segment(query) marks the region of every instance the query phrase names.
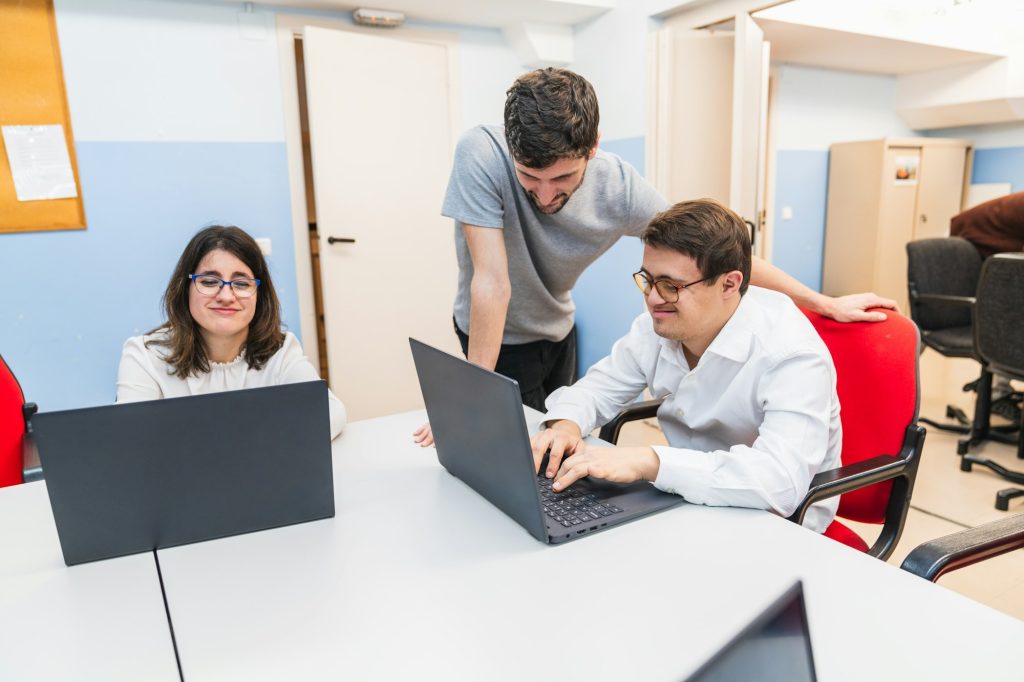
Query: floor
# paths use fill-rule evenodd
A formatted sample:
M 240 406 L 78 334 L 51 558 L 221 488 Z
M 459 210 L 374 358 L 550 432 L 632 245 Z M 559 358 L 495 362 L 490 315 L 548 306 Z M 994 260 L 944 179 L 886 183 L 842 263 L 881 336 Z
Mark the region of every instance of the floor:
M 959 435 L 929 428 L 909 513 L 902 537 L 888 563 L 898 566 L 913 548 L 925 541 L 1014 514 L 1024 513 L 1024 497 L 1012 501 L 1008 513 L 994 508 L 995 492 L 1013 485 L 983 468 L 975 467 L 971 473 L 960 472 L 956 446 Z M 1024 552 L 1018 551 L 948 574 L 939 580 L 939 584 L 1015 617 L 1024 619 Z M 970 416 L 973 410 L 973 393 L 962 393 L 961 386 L 977 377 L 978 365 L 970 360 L 945 358 L 927 348 L 920 360 L 922 396 L 920 414 L 938 420 L 944 416 L 946 404 L 958 405 Z M 654 419 L 627 425 L 620 437 L 620 444 L 665 443 Z M 1011 469 L 1024 470 L 1024 461 L 1016 459 L 1016 446 L 987 442 L 973 452 L 993 459 Z M 870 543 L 877 534 L 876 527 L 844 521 Z

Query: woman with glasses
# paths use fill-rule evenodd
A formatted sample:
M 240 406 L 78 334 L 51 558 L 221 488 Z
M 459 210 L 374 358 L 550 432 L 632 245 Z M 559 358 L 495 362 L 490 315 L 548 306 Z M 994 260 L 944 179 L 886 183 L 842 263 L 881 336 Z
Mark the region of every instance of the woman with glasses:
M 295 335 L 281 330 L 280 307 L 265 259 L 253 237 L 237 227 L 212 226 L 199 231 L 190 241 L 178 261 L 162 300 L 168 321 L 145 335 L 129 338 L 124 345 L 118 373 L 117 403 L 194 395 L 316 380 L 320 378 L 305 356 Z M 345 426 L 346 414 L 342 402 L 329 391 L 329 403 L 332 440 Z

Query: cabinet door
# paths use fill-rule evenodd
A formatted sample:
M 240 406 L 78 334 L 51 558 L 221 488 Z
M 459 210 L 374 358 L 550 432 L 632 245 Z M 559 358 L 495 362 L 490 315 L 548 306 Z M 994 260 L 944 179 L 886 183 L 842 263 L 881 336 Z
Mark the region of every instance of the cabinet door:
M 963 147 L 926 147 L 922 149 L 921 157 L 920 179 L 917 196 L 913 239 L 949 236 L 950 219 L 961 211 L 966 151 Z
M 922 149 L 918 147 L 888 147 L 886 151 L 882 182 L 883 186 L 875 270 L 875 293 L 896 300 L 903 310 L 907 310 L 907 270 L 906 243 L 913 238 L 913 229 L 922 162 Z

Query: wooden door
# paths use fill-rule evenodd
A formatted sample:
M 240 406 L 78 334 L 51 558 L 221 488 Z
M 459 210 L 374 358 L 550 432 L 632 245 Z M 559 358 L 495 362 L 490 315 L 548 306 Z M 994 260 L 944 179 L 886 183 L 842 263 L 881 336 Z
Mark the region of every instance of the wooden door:
M 879 215 L 877 250 L 875 256 L 874 293 L 896 300 L 904 311 L 908 310 L 906 243 L 913 239 L 913 229 L 918 191 L 921 183 L 922 147 L 908 147 L 888 146 L 885 151 L 885 159 L 882 174 L 882 198 Z
M 452 222 L 439 215 L 454 148 L 449 46 L 306 26 L 304 33 L 305 69 L 318 230 L 330 386 L 346 404 L 351 421 L 422 407 L 422 401 L 408 345 L 410 336 L 454 353 L 460 352 L 452 326 L 452 309 L 457 275 Z

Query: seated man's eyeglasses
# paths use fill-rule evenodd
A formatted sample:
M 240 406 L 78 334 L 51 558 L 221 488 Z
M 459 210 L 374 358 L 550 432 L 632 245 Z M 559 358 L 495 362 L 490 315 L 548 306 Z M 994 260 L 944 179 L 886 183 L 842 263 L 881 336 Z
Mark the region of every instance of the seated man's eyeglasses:
M 215 296 L 225 286 L 230 286 L 235 296 L 239 298 L 248 298 L 253 296 L 262 280 L 250 278 L 241 278 L 233 280 L 223 280 L 216 276 L 205 274 L 192 274 L 188 276 L 200 294 L 206 296 Z
M 696 281 L 684 284 L 677 284 L 667 278 L 660 278 L 653 280 L 650 277 L 645 271 L 641 270 L 633 274 L 633 278 L 635 283 L 645 296 L 649 296 L 652 286 L 656 289 L 660 297 L 667 303 L 674 303 L 678 301 L 680 291 L 689 287 L 714 278 L 715 277 L 706 277 Z

